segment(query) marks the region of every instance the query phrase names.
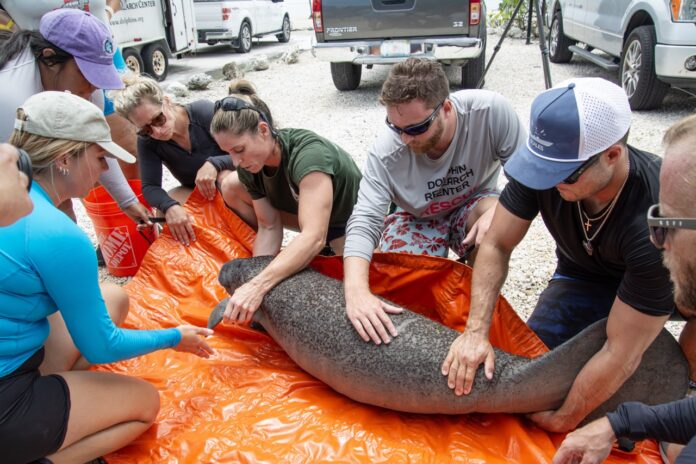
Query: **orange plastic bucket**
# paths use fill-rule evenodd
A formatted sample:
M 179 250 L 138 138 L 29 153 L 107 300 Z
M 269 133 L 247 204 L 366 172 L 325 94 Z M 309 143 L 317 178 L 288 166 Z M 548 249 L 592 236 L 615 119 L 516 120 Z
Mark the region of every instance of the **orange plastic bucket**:
M 118 205 L 104 188 L 100 186 L 91 190 L 83 201 L 86 210 L 93 223 L 99 244 L 109 273 L 115 276 L 123 277 L 135 275 L 152 241 L 156 237 L 153 232 L 141 234 L 132 220 L 122 212 Z M 130 185 L 140 202 L 149 207 L 143 199 L 140 180 L 128 180 Z

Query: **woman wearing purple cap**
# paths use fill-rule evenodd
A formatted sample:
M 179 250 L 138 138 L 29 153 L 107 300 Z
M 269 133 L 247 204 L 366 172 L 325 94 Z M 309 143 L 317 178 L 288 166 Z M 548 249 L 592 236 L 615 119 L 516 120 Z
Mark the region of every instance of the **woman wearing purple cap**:
M 102 95 L 97 89 L 115 89 L 124 87 L 113 64 L 114 47 L 108 27 L 89 13 L 74 9 L 60 9 L 49 12 L 42 17 L 38 31 L 22 31 L 18 32 L 0 31 L 0 99 L 3 103 L 0 113 L 0 142 L 8 139 L 13 127 L 13 110 L 30 96 L 45 90 L 67 91 L 92 101 L 99 106 Z M 117 162 L 110 159 L 109 168 L 99 179 L 130 219 L 147 221 L 148 212 L 130 188 Z M 63 210 L 70 215 L 71 209 Z

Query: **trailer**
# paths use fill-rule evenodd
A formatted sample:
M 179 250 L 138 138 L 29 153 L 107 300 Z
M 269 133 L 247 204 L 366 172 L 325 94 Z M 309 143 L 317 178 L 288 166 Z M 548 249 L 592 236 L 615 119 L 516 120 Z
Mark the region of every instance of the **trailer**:
M 197 36 L 193 0 L 124 0 L 122 4 L 122 9 L 114 14 L 110 22 L 117 44 L 121 47 L 124 59 L 129 69 L 135 72 L 148 74 L 158 81 L 165 80 L 169 66 L 169 58 L 179 57 L 185 53 L 195 51 L 197 46 Z

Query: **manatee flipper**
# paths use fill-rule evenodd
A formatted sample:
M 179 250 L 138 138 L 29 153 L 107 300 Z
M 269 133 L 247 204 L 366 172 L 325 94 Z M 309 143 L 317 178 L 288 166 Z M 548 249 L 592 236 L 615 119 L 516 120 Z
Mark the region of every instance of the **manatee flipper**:
M 228 301 L 229 301 L 229 297 L 222 300 L 214 309 L 211 313 L 208 319 L 207 328 L 213 329 L 222 321 L 225 309 Z

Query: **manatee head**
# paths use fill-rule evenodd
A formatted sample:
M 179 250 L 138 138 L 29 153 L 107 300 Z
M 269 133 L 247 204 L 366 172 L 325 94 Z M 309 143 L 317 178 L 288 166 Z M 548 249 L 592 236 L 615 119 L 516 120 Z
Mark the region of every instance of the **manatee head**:
M 273 258 L 272 256 L 262 256 L 264 257 L 239 258 L 229 261 L 223 265 L 218 278 L 220 284 L 231 294 L 239 287 L 250 280 L 257 275 L 270 263 Z

